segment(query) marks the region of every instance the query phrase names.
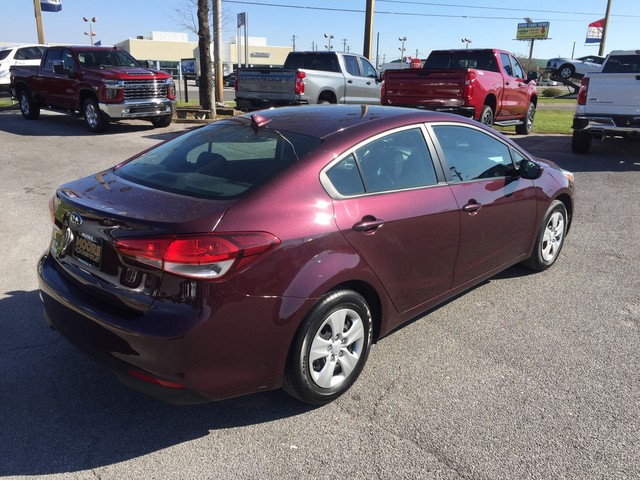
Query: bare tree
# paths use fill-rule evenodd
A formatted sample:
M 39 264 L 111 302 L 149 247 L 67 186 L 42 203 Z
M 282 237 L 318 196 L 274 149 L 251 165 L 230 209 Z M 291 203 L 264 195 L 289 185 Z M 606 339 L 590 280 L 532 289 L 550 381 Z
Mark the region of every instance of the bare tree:
M 206 118 L 216 118 L 215 105 L 213 97 L 213 64 L 211 56 L 211 32 L 209 20 L 210 16 L 209 0 L 198 0 L 197 16 L 198 22 L 198 44 L 201 68 L 200 87 L 200 102 L 203 109 L 212 111 Z

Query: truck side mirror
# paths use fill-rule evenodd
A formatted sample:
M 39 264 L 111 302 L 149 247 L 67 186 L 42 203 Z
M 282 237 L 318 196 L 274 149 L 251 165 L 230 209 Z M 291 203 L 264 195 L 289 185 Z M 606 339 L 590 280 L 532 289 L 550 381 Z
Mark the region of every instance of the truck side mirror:
M 535 81 L 538 80 L 538 73 L 534 71 L 530 71 L 527 75 L 527 82 Z

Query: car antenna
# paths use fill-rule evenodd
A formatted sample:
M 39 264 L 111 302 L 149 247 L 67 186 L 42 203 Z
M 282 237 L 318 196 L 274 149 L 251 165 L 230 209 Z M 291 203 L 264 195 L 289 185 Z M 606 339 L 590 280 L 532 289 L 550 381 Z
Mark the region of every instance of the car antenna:
M 253 129 L 257 132 L 258 129 L 266 125 L 271 122 L 271 119 L 263 117 L 262 115 L 256 114 L 252 114 L 251 117 L 252 124 L 251 125 Z

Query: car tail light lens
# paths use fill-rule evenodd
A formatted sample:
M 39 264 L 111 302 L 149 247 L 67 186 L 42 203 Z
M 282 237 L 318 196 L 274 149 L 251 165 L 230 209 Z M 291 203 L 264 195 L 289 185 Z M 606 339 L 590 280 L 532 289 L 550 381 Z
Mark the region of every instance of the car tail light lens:
M 587 93 L 588 93 L 589 79 L 588 77 L 584 77 L 581 81 L 581 83 L 577 99 L 577 104 L 580 105 L 586 105 Z
M 306 73 L 298 71 L 297 73 L 296 71 L 295 90 L 295 94 L 300 94 L 298 95 L 304 94 L 305 90 L 305 87 L 304 80 L 306 77 Z
M 477 76 L 476 72 L 470 70 L 466 75 L 464 87 L 463 94 L 464 99 L 469 100 L 473 97 L 474 82 Z
M 383 76 L 383 81 L 381 83 L 381 97 L 385 97 L 386 91 L 385 83 L 384 78 Z
M 278 238 L 267 232 L 241 232 L 172 237 L 134 238 L 117 239 L 114 246 L 122 256 L 139 262 L 183 277 L 207 280 L 216 280 L 240 270 L 252 263 L 281 242 Z

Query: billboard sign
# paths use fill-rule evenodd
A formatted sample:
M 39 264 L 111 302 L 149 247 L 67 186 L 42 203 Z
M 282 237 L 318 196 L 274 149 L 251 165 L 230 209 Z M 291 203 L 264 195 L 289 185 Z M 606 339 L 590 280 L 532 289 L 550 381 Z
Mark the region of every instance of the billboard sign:
M 518 25 L 516 39 L 519 40 L 542 39 L 547 39 L 549 30 L 550 22 L 536 22 L 534 23 L 519 23 Z

